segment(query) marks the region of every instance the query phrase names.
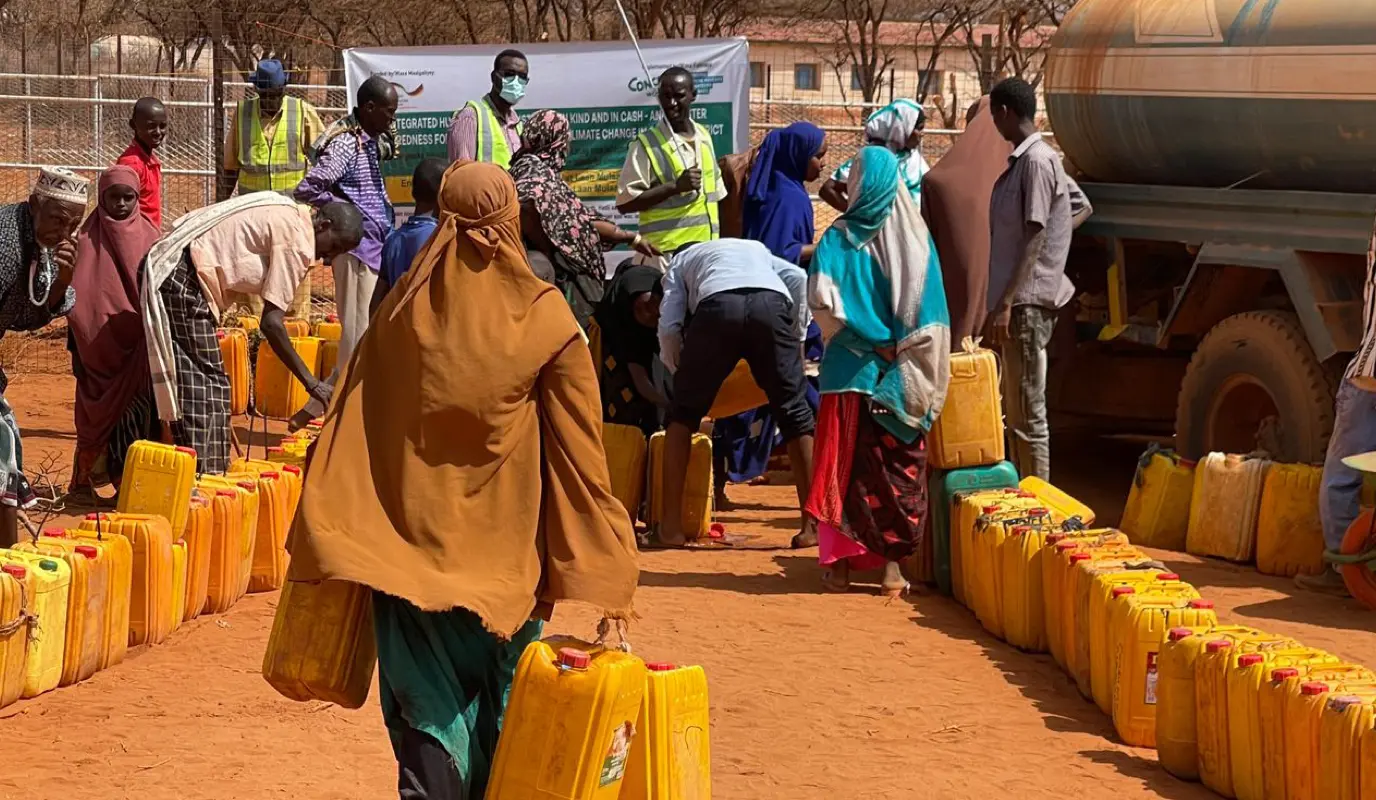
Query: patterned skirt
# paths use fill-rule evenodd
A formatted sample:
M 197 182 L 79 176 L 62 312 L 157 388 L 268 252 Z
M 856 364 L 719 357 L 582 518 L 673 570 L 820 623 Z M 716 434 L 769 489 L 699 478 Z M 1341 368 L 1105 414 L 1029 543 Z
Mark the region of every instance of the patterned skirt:
M 224 368 L 216 331 L 218 322 L 205 298 L 188 252 L 184 252 L 180 261 L 159 290 L 167 311 L 175 359 L 176 377 L 181 419 L 171 424 L 173 438 L 176 444 L 194 449 L 198 456 L 198 472 L 219 474 L 228 470 L 230 458 L 230 382 Z

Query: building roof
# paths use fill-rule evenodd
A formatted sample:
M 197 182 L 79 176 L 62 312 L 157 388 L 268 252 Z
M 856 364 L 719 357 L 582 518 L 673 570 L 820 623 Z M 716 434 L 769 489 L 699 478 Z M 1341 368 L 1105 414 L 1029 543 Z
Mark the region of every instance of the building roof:
M 845 45 L 841 40 L 841 32 L 845 24 L 855 25 L 841 20 L 814 19 L 808 20 L 764 17 L 750 20 L 737 27 L 732 33 L 746 37 L 750 42 L 828 45 Z M 939 34 L 944 32 L 944 24 L 906 21 L 882 22 L 879 33 L 880 45 L 887 47 L 932 46 Z M 1025 32 L 1022 38 L 1023 48 L 1034 48 L 1047 42 L 1057 29 L 1053 26 L 1043 26 Z M 977 25 L 973 31 L 976 44 L 987 34 L 997 44 L 1000 31 L 999 25 Z M 951 33 L 944 43 L 945 47 L 964 47 L 967 41 L 967 31 L 962 26 Z

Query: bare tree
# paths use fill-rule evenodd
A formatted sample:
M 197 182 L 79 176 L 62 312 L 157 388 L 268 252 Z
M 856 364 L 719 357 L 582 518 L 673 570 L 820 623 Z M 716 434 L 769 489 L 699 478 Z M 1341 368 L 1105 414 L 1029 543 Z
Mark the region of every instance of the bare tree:
M 966 33 L 965 44 L 973 59 L 980 64 L 981 91 L 987 93 L 1000 78 L 1017 76 L 1035 85 L 1040 85 L 1046 55 L 1052 36 L 1066 13 L 1075 4 L 1073 0 L 960 0 L 971 7 L 972 13 L 967 13 L 962 25 Z M 986 3 L 988 8 L 980 8 L 980 3 Z
M 825 13 L 831 20 L 831 27 L 837 38 L 834 57 L 829 60 L 841 88 L 843 97 L 851 90 L 857 91 L 864 105 L 873 105 L 879 99 L 885 78 L 894 62 L 893 52 L 881 35 L 899 0 L 827 0 Z M 851 68 L 851 76 L 844 74 L 847 66 Z

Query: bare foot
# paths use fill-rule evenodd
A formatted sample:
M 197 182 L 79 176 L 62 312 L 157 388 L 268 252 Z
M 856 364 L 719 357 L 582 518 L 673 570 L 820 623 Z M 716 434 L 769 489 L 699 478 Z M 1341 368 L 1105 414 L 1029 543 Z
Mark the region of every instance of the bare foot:
M 681 523 L 677 525 L 672 525 L 666 522 L 660 524 L 656 535 L 657 543 L 665 547 L 681 547 L 685 546 L 687 542 L 687 538 L 682 529 Z
M 910 584 L 903 575 L 900 564 L 895 561 L 888 561 L 885 566 L 881 586 L 881 591 L 884 596 L 894 598 L 903 596 L 911 589 Z
M 848 562 L 840 559 L 824 568 L 822 576 L 823 589 L 832 593 L 847 593 L 850 587 Z

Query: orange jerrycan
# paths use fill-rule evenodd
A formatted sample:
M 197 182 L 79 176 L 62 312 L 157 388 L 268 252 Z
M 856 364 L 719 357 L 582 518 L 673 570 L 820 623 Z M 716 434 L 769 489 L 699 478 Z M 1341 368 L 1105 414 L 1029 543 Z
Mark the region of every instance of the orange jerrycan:
M 230 381 L 230 413 L 238 416 L 247 412 L 249 398 L 250 376 L 248 357 L 248 342 L 246 334 L 240 329 L 221 329 L 217 333 L 224 369 Z
M 183 538 L 187 551 L 187 575 L 185 593 L 182 603 L 183 613 L 183 622 L 191 620 L 203 613 L 206 604 L 214 528 L 214 517 L 210 502 L 199 491 L 192 499 L 186 532 Z
M 967 337 L 962 343 L 962 351 L 951 356 L 947 400 L 927 439 L 932 467 L 945 470 L 994 464 L 1005 459 L 1004 429 L 997 358 L 991 350 L 980 348 L 977 340 Z
M 257 349 L 254 389 L 254 408 L 260 414 L 269 418 L 287 419 L 302 409 L 310 399 L 304 386 L 287 368 L 272 349 L 264 343 Z M 302 334 L 291 336 L 292 347 L 314 375 L 319 373 L 321 339 Z M 296 321 L 305 326 L 305 321 Z
M 118 512 L 124 514 L 158 514 L 168 520 L 174 538 L 182 537 L 185 528 L 191 494 L 195 483 L 196 455 L 193 449 L 146 441 L 137 441 L 130 448 L 126 460 L 119 495 Z
M 310 336 L 311 330 L 311 326 L 308 320 L 292 317 L 283 320 L 284 326 L 290 337 L 295 338 L 306 337 Z
M 129 646 L 162 643 L 171 632 L 174 584 L 172 544 L 174 539 L 169 522 L 160 515 L 134 514 L 96 514 L 88 514 L 80 528 L 87 532 L 122 536 L 130 542 L 133 561 L 130 609 Z
M 1185 549 L 1194 477 L 1195 463 L 1179 457 L 1175 452 L 1154 447 L 1149 448 L 1139 461 L 1120 526 L 1134 543 L 1141 546 L 1180 551 Z
M 98 669 L 103 670 L 122 662 L 129 646 L 129 638 L 133 573 L 133 548 L 129 541 L 122 536 L 78 529 L 65 531 L 65 536 L 71 537 L 77 545 L 95 549 L 97 560 L 103 563 L 107 572 L 107 598 L 102 629 L 105 642 Z M 55 530 L 48 535 L 57 535 Z
M 276 590 L 282 587 L 286 575 L 288 560 L 285 544 L 291 518 L 289 513 L 290 487 L 279 471 L 256 472 L 256 485 L 260 500 L 256 542 L 253 549 L 253 558 L 248 587 L 248 591 L 256 593 Z M 235 476 L 254 480 L 255 473 L 246 473 Z
M 616 800 L 621 793 L 646 686 L 646 670 L 643 661 L 629 653 L 602 649 L 571 638 L 557 637 L 529 644 L 518 663 L 502 731 L 492 769 L 486 800 Z
M 367 699 L 376 663 L 376 645 L 373 628 L 372 593 L 369 588 L 355 583 L 334 580 L 306 582 L 288 580 L 283 588 L 276 611 L 262 670 L 264 678 L 282 695 L 297 701 L 321 700 L 349 708 L 359 708 Z
M 603 445 L 610 472 L 612 492 L 626 510 L 633 523 L 638 519 L 643 491 L 646 484 L 645 470 L 647 450 L 646 437 L 638 427 L 608 423 L 603 426 Z
M 710 736 L 710 719 L 706 676 L 701 667 L 676 667 L 668 663 L 648 662 L 645 694 L 632 743 L 620 800 L 687 800 L 711 797 Z
M 1115 728 L 1123 742 L 1136 747 L 1157 747 L 1157 715 L 1159 710 L 1160 662 L 1168 631 L 1174 628 L 1193 629 L 1217 624 L 1213 603 L 1202 599 L 1181 597 L 1169 598 L 1149 593 L 1139 594 L 1135 587 L 1127 586 L 1114 590 L 1125 594 L 1111 606 L 1112 639 L 1116 642 L 1111 671 L 1107 678 L 1111 699 L 1110 706 Z
M 68 597 L 70 586 L 70 568 L 63 562 L 44 556 L 7 550 L 0 552 L 0 564 L 25 568 L 25 573 L 9 572 L 12 576 L 25 582 L 26 593 L 30 599 L 30 635 L 23 698 L 31 698 L 56 688 L 60 684 L 64 661 Z
M 78 539 L 66 537 L 65 531 L 53 530 L 63 536 L 42 535 L 36 541 L 20 542 L 13 550 L 64 561 L 69 567 L 70 579 L 62 676 L 59 685 L 66 686 L 88 678 L 98 670 L 106 647 L 107 633 L 105 629 L 108 575 L 107 563 L 99 560 L 95 548 L 81 545 Z
M 1362 800 L 1360 773 L 1360 746 L 1362 735 L 1372 729 L 1374 720 L 1373 703 L 1376 699 L 1376 689 L 1369 689 L 1359 692 L 1348 688 L 1348 693 L 1330 697 L 1322 713 L 1320 723 L 1320 754 L 1318 768 L 1318 797 L 1324 800 Z
M 212 530 L 207 580 L 205 613 L 222 613 L 230 608 L 238 600 L 244 533 L 244 519 L 239 492 L 229 489 L 211 490 Z
M 1050 509 L 1052 516 L 1057 522 L 1074 519 L 1087 526 L 1095 522 L 1095 514 L 1092 509 L 1067 493 L 1044 480 L 1035 476 L 1026 476 L 1019 483 L 1019 488 L 1036 496 L 1042 504 Z
M 1251 561 L 1255 551 L 1257 524 L 1263 485 L 1271 463 L 1264 459 L 1249 459 L 1241 456 L 1209 453 L 1196 468 L 1186 551 L 1196 556 L 1212 556 L 1240 562 Z
M 7 565 L 0 569 L 0 710 L 22 697 L 26 674 L 26 648 L 30 627 L 29 613 L 27 609 L 27 568 L 17 565 Z
M 1300 647 L 1287 648 L 1263 648 L 1237 657 L 1235 666 L 1228 673 L 1228 708 L 1230 751 L 1234 794 L 1241 800 L 1262 800 L 1265 796 L 1265 724 L 1261 712 L 1261 695 L 1268 678 L 1276 669 L 1308 667 L 1317 664 L 1338 664 L 1338 658 L 1323 651 Z
M 713 496 L 713 462 L 711 440 L 707 435 L 694 433 L 691 440 L 688 467 L 682 490 L 682 511 L 684 532 L 688 539 L 697 539 L 706 536 L 711 523 Z M 647 480 L 649 515 L 648 524 L 653 527 L 659 524 L 663 515 L 663 453 L 665 438 L 664 432 L 657 432 L 649 438 Z
M 1319 491 L 1322 474 L 1322 467 L 1305 465 L 1275 464 L 1268 471 L 1263 486 L 1257 524 L 1256 562 L 1258 571 L 1265 574 L 1288 577 L 1300 574 L 1319 575 L 1325 567 L 1323 553 L 1325 548 L 1319 511 Z

